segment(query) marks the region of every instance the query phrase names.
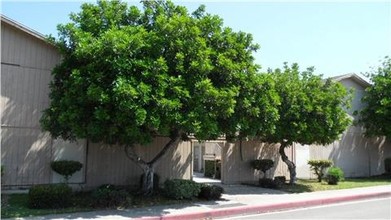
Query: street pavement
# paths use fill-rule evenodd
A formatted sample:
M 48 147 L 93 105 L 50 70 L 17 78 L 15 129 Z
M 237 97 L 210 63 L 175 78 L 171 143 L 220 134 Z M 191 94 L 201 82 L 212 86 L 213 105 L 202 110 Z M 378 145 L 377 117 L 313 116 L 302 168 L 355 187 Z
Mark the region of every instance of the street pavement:
M 352 201 L 319 206 L 302 208 L 282 211 L 248 215 L 246 214 L 238 216 L 230 217 L 224 217 L 220 220 L 243 220 L 266 219 L 307 219 L 311 220 L 316 219 L 353 219 L 357 220 L 362 219 L 384 219 L 391 220 L 391 198 L 375 198 L 377 199 L 362 200 Z
M 18 218 L 21 219 L 37 220 L 56 219 L 132 219 L 140 220 L 175 219 L 211 219 L 244 214 L 261 213 L 298 208 L 316 206 L 363 199 L 391 197 L 391 185 L 357 188 L 340 190 L 322 191 L 306 193 L 299 193 L 293 194 L 271 189 L 241 185 L 222 185 L 225 190 L 221 200 L 213 201 L 196 202 L 183 204 L 155 206 L 143 208 L 128 209 L 120 210 L 107 210 L 66 214 L 51 215 L 27 218 Z M 197 180 L 202 183 L 202 178 Z M 217 181 L 211 183 L 220 184 Z M 195 177 L 196 182 L 198 177 Z

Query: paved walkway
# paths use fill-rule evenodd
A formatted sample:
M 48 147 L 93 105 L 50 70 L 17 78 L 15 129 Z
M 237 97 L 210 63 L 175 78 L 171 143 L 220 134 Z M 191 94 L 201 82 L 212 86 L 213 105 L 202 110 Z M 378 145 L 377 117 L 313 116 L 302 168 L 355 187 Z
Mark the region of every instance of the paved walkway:
M 391 185 L 369 187 L 341 190 L 323 191 L 307 193 L 290 194 L 281 191 L 241 185 L 224 185 L 225 191 L 221 200 L 208 202 L 196 202 L 187 204 L 156 206 L 145 208 L 118 210 L 109 210 L 79 213 L 53 215 L 30 218 L 19 218 L 22 219 L 32 219 L 36 220 L 53 219 L 141 219 L 145 220 L 160 219 L 208 219 L 248 213 L 257 213 L 274 211 L 293 208 L 313 206 L 368 198 L 385 197 L 391 198 Z M 219 184 L 217 180 L 213 183 Z

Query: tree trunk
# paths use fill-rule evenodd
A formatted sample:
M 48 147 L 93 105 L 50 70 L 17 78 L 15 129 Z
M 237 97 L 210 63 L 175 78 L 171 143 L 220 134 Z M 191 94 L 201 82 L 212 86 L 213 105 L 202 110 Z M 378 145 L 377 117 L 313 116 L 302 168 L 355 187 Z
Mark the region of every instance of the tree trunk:
M 296 180 L 296 167 L 294 163 L 288 159 L 287 155 L 286 155 L 284 150 L 288 145 L 285 143 L 281 143 L 281 145 L 279 149 L 279 152 L 281 156 L 282 161 L 287 164 L 290 175 L 290 182 L 288 182 L 292 185 L 295 184 Z
M 141 193 L 145 196 L 149 196 L 153 194 L 154 190 L 154 169 L 152 165 L 148 164 L 146 164 L 143 168 L 144 174 L 142 180 L 141 189 Z
M 147 162 L 141 159 L 134 150 L 134 146 L 132 145 L 126 145 L 125 148 L 125 153 L 128 158 L 134 162 L 142 169 L 144 173 L 144 177 L 142 182 L 141 185 L 141 193 L 145 196 L 149 196 L 153 194 L 154 190 L 154 166 L 157 161 L 165 155 L 170 148 L 176 145 L 181 141 L 182 133 L 178 131 L 171 138 L 170 136 L 170 140 L 156 156 L 149 162 Z

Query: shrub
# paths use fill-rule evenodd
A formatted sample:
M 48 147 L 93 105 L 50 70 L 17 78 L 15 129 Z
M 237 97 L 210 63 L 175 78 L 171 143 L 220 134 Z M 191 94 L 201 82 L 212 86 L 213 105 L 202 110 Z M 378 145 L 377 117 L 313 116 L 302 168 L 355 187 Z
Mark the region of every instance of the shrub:
M 327 180 L 328 184 L 333 185 L 337 185 L 339 181 L 343 180 L 344 176 L 343 170 L 338 167 L 330 167 L 327 174 Z
M 386 157 L 384 161 L 385 171 L 387 173 L 391 173 L 391 157 L 387 158 Z
M 205 169 L 204 176 L 207 177 L 215 178 L 216 179 L 220 179 L 221 177 L 221 164 L 220 160 L 205 160 Z
M 50 164 L 52 170 L 59 174 L 63 176 L 65 180 L 65 182 L 68 182 L 69 178 L 76 172 L 82 169 L 82 165 L 81 163 L 77 161 L 67 160 L 60 160 L 58 161 L 52 161 Z
M 286 177 L 284 176 L 277 176 L 273 178 L 275 179 L 273 180 L 277 183 L 278 181 L 279 185 L 283 186 L 281 185 L 284 185 L 286 182 Z
M 97 207 L 102 207 L 109 208 L 121 206 L 124 207 L 128 206 L 132 204 L 132 199 L 129 193 L 124 189 L 122 189 L 113 185 L 107 184 L 106 184 L 99 187 L 91 193 L 94 200 L 93 204 Z
M 261 178 L 263 179 L 259 179 L 259 186 L 264 188 L 277 189 L 281 188 L 282 185 L 280 181 L 278 181 L 268 178 Z
M 309 160 L 308 163 L 309 166 L 310 164 L 310 168 L 315 174 L 317 176 L 318 182 L 321 182 L 322 178 L 323 178 L 325 169 L 328 168 L 333 165 L 333 162 L 330 160 Z
M 65 184 L 53 184 L 51 185 L 36 185 L 30 188 L 28 195 L 28 199 L 29 199 L 28 203 L 30 208 L 40 209 L 51 208 L 63 208 L 71 206 L 72 193 L 72 189 Z
M 179 200 L 184 199 L 190 199 L 198 196 L 201 190 L 201 185 L 191 180 L 175 179 L 171 179 L 173 180 L 166 180 L 164 184 L 164 190 L 165 194 L 167 197 Z
M 206 184 L 201 184 L 201 190 L 198 196 L 199 198 L 203 198 L 209 200 L 216 200 L 220 199 L 224 190 L 221 186 Z
M 274 164 L 273 160 L 269 159 L 261 159 L 257 160 L 252 160 L 250 163 L 253 169 L 259 170 L 263 172 L 264 176 L 264 178 L 266 178 L 266 174 L 267 170 L 268 170 L 272 168 Z

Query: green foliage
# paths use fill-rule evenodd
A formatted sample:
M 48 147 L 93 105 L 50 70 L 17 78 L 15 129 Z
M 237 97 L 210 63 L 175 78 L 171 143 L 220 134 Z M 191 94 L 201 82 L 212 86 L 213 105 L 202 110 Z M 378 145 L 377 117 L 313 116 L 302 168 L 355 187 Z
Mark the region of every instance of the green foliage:
M 165 194 L 167 197 L 179 200 L 186 199 L 192 199 L 193 197 L 197 197 L 201 191 L 201 185 L 191 180 L 175 179 L 171 179 L 173 180 L 166 180 L 164 184 L 164 188 Z
M 63 208 L 71 206 L 72 190 L 70 187 L 65 184 L 53 184 L 51 185 L 36 185 L 31 187 L 28 194 L 29 206 L 31 208 L 39 209 L 52 208 Z
M 280 184 L 278 185 L 284 185 L 286 182 L 286 177 L 284 176 L 275 176 L 274 179 L 275 182 L 279 182 Z
M 217 200 L 221 198 L 222 194 L 224 191 L 223 187 L 215 185 L 205 184 L 201 184 L 201 189 L 199 194 L 198 197 L 201 198 L 209 200 Z
M 209 160 L 205 160 L 205 168 L 204 175 L 205 177 L 209 177 L 217 179 L 220 179 L 221 177 L 221 164 L 220 160 L 213 160 L 215 161 Z
M 92 192 L 92 197 L 94 200 L 94 206 L 99 207 L 100 207 L 110 208 L 122 206 L 120 207 L 126 207 L 132 204 L 132 198 L 129 193 L 125 190 L 115 186 L 113 185 L 107 184 L 101 186 Z
M 318 182 L 321 182 L 322 178 L 323 178 L 325 169 L 326 169 L 333 165 L 333 162 L 330 160 L 309 160 L 308 163 L 309 166 L 310 164 L 310 169 L 314 172 L 318 179 Z
M 274 164 L 273 160 L 269 159 L 259 159 L 255 160 L 252 160 L 250 163 L 253 169 L 259 170 L 263 172 L 263 173 L 267 173 L 265 172 L 270 169 L 274 166 Z
M 391 137 L 391 58 L 386 56 L 381 66 L 371 72 L 366 74 L 371 78 L 373 85 L 367 88 L 362 100 L 365 104 L 365 106 L 360 113 L 360 117 L 358 122 L 366 128 L 365 132 L 367 136 L 384 136 Z
M 281 188 L 282 184 L 279 180 L 275 180 L 268 178 L 263 178 L 259 179 L 259 186 L 264 188 L 277 189 Z
M 269 70 L 269 72 L 275 81 L 277 91 L 283 104 L 278 106 L 279 119 L 276 125 L 276 132 L 268 136 L 267 141 L 275 143 L 286 143 L 286 146 L 290 146 L 294 142 L 302 144 L 329 144 L 338 138 L 346 129 L 350 122 L 350 120 L 343 107 L 349 107 L 350 99 L 348 93 L 343 85 L 330 79 L 322 80 L 321 76 L 314 75 L 314 68 L 309 68 L 304 71 L 300 71 L 298 64 L 293 64 L 290 68 L 286 62 L 283 69 Z
M 53 80 L 50 85 L 50 107 L 45 110 L 41 120 L 42 127 L 53 136 L 65 139 L 87 138 L 95 142 L 126 144 L 147 144 L 158 134 L 168 136 L 181 131 L 179 135 L 194 134 L 198 140 L 213 139 L 225 133 L 233 137 L 239 130 L 244 135 L 254 135 L 271 131 L 274 127 L 273 122 L 279 117 L 275 106 L 278 99 L 270 76 L 256 74 L 258 66 L 254 64 L 253 53 L 260 47 L 253 42 L 252 36 L 243 32 L 235 32 L 230 28 L 224 27 L 222 19 L 217 16 L 206 13 L 203 5 L 190 15 L 185 7 L 176 5 L 169 1 L 143 1 L 143 10 L 120 1 L 98 1 L 97 4 L 86 3 L 82 5 L 80 12 L 70 14 L 71 23 L 58 25 L 59 38 L 53 40 L 62 53 L 62 62 L 53 70 Z
M 290 174 L 290 183 L 294 184 L 296 177 L 296 168 L 293 162 L 289 161 L 288 157 L 285 153 L 284 148 L 291 146 L 294 142 L 304 145 L 318 144 L 323 145 L 331 143 L 338 138 L 346 129 L 351 122 L 344 108 L 349 106 L 350 98 L 345 88 L 341 83 L 335 82 L 331 79 L 323 80 L 320 76 L 314 75 L 314 68 L 312 67 L 300 72 L 298 64 L 294 64 L 290 66 L 285 62 L 283 69 L 268 70 L 268 72 L 274 80 L 277 86 L 276 89 L 282 104 L 277 106 L 279 115 L 279 119 L 275 124 L 275 132 L 268 134 L 263 140 L 270 143 L 281 143 L 279 152 L 283 161 L 287 164 Z
M 83 164 L 78 161 L 66 160 L 60 160 L 58 161 L 52 161 L 50 164 L 52 170 L 59 174 L 63 176 L 65 180 L 65 182 L 68 182 L 69 178 L 76 172 L 81 170 Z
M 391 173 L 391 157 L 387 158 L 385 158 L 384 161 L 385 172 L 387 173 Z
M 338 182 L 344 179 L 344 173 L 341 168 L 337 167 L 332 167 L 328 169 L 327 176 L 327 180 L 328 184 L 333 185 L 339 184 L 338 183 Z
M 274 123 L 278 118 L 277 106 L 279 102 L 274 83 L 269 75 L 257 73 L 259 66 L 254 63 L 254 54 L 260 46 L 255 44 L 251 35 L 243 32 L 235 32 L 231 28 L 223 26 L 223 20 L 219 17 L 205 12 L 205 7 L 201 6 L 191 14 L 184 6 L 176 5 L 170 1 L 142 1 L 142 10 L 119 0 L 110 1 L 98 0 L 96 4 L 86 3 L 82 4 L 80 12 L 70 14 L 70 23 L 58 25 L 58 38 L 51 41 L 61 50 L 62 62 L 52 71 L 53 79 L 50 84 L 50 105 L 44 112 L 40 121 L 42 128 L 54 137 L 69 140 L 84 138 L 101 143 L 122 145 L 149 144 L 156 135 L 168 136 L 174 141 L 187 139 L 189 134 L 200 140 L 208 140 L 224 135 L 228 138 L 241 138 L 247 136 L 263 136 L 274 131 Z M 151 161 L 156 162 L 167 150 L 163 147 L 161 153 Z M 136 163 L 144 161 L 133 159 Z M 147 190 L 152 187 L 142 186 Z

